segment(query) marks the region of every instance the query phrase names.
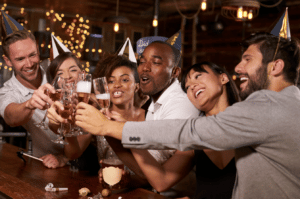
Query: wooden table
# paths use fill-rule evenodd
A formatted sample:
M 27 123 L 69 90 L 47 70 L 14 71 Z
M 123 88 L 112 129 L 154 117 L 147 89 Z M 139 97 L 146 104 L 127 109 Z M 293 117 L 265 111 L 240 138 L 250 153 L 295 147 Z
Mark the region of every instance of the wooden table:
M 36 199 L 34 198 L 43 199 L 61 198 L 76 199 L 85 199 L 89 197 L 79 196 L 78 190 L 86 186 L 92 192 L 87 196 L 92 197 L 102 190 L 102 186 L 98 181 L 98 176 L 91 176 L 88 172 L 82 171 L 76 172 L 72 172 L 68 166 L 56 169 L 47 169 L 40 161 L 23 156 L 27 163 L 25 163 L 18 157 L 16 152 L 20 150 L 18 147 L 5 143 L 0 145 L 0 198 L 29 199 Z M 107 199 L 117 199 L 121 196 L 124 199 L 167 199 L 165 197 L 147 190 L 141 188 L 133 190 L 127 191 L 120 193 L 111 194 Z M 45 191 L 45 186 L 50 182 L 54 184 L 54 187 L 67 187 L 69 191 L 59 192 L 49 192 Z

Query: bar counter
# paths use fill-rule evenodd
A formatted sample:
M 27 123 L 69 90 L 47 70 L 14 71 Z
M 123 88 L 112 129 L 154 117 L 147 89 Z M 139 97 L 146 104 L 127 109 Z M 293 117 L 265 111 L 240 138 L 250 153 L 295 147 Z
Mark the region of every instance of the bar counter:
M 49 198 L 85 199 L 89 197 L 92 197 L 102 191 L 102 187 L 98 180 L 98 176 L 91 176 L 88 172 L 84 171 L 73 172 L 69 168 L 69 166 L 55 169 L 47 169 L 40 161 L 24 156 L 25 162 L 17 156 L 18 147 L 5 143 L 0 145 L 0 198 L 27 199 L 51 199 Z M 117 199 L 121 196 L 124 199 L 165 199 L 168 198 L 144 189 L 139 188 L 134 190 L 128 190 L 121 193 L 116 193 L 104 198 L 111 199 Z M 68 188 L 68 191 L 54 192 L 49 192 L 45 191 L 45 186 L 49 183 L 53 183 L 54 187 Z M 78 190 L 84 187 L 88 188 L 92 192 L 87 196 L 80 196 Z

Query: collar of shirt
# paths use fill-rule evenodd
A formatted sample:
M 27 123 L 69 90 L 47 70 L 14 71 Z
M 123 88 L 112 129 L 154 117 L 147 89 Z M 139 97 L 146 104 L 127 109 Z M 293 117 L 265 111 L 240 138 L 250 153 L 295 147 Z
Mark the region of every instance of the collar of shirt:
M 34 90 L 32 89 L 30 89 L 26 87 L 18 81 L 16 77 L 15 78 L 15 73 L 13 72 L 11 79 L 12 82 L 24 97 L 25 97 L 30 94 L 33 94 Z M 46 74 L 43 68 L 41 66 L 40 68 L 42 72 L 42 81 L 41 85 L 46 84 L 44 83 L 48 83 L 47 82 Z
M 176 79 L 161 95 L 155 103 L 152 101 L 148 108 L 148 111 L 153 113 L 157 111 L 161 106 L 161 105 L 165 103 L 170 93 L 172 93 L 173 90 L 176 89 L 176 84 L 179 84 L 179 81 Z

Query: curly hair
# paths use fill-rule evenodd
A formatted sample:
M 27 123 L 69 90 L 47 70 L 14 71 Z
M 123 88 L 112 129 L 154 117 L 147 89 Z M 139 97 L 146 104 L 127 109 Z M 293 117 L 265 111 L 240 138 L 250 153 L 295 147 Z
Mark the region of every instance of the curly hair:
M 134 78 L 136 83 L 139 83 L 139 78 L 137 70 L 137 66 L 136 63 L 132 62 L 125 57 L 126 56 L 121 56 L 114 54 L 107 53 L 102 56 L 100 60 L 97 64 L 96 68 L 92 75 L 93 75 L 93 78 L 104 77 L 109 78 L 114 70 L 122 66 L 124 66 L 128 68 L 133 72 Z

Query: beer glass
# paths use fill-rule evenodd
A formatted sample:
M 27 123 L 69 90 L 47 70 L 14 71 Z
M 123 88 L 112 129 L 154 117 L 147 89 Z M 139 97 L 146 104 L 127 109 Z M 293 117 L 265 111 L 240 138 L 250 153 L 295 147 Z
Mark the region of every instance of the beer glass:
M 96 98 L 102 110 L 103 109 L 108 109 L 110 105 L 110 95 L 106 79 L 106 77 L 99 77 L 101 78 L 94 79 L 93 82 L 94 90 Z
M 56 76 L 54 80 L 53 80 L 51 84 L 54 88 L 56 91 L 55 93 L 51 93 L 47 88 L 44 93 L 50 97 L 52 101 L 56 101 L 61 99 L 61 95 L 63 84 L 65 83 L 65 79 L 61 77 L 57 76 Z M 49 128 L 45 122 L 47 115 L 47 110 L 46 113 L 44 116 L 44 117 L 40 123 L 35 123 L 36 126 L 41 128 L 45 130 Z M 47 105 L 48 107 L 46 108 L 49 108 L 49 105 Z
M 126 189 L 129 180 L 128 177 L 129 174 L 122 174 L 125 169 L 125 167 L 123 163 L 117 156 L 114 152 L 112 148 L 108 145 L 106 151 L 105 159 L 102 160 L 102 170 L 103 178 L 102 187 L 105 188 L 117 191 L 120 191 Z

